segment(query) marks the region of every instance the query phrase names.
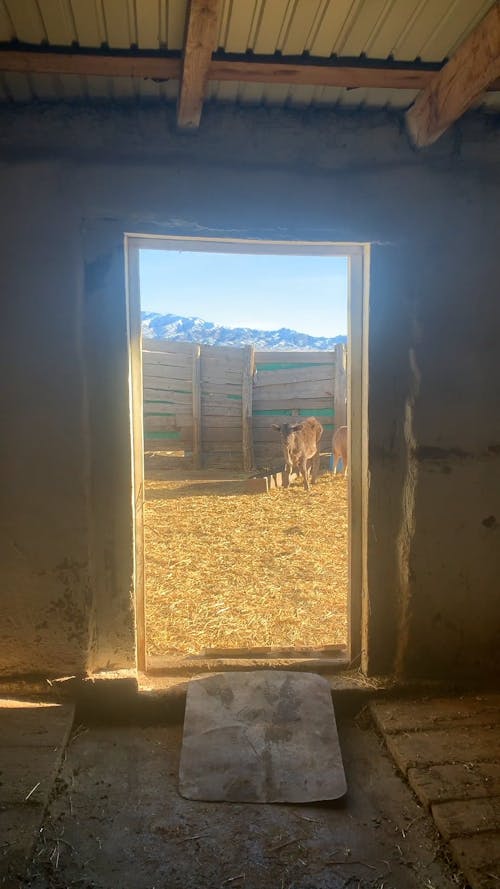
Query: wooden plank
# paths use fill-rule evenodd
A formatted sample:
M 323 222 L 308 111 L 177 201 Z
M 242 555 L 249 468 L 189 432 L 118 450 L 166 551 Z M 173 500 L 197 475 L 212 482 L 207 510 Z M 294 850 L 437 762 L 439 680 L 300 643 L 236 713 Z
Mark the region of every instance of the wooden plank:
M 173 420 L 178 414 L 178 406 L 157 401 L 147 402 L 145 401 L 143 405 L 144 411 L 144 415 L 148 414 L 155 414 L 162 413 L 160 414 L 170 415 Z M 183 415 L 184 421 L 186 417 Z
M 203 425 L 202 429 L 203 433 L 203 447 L 206 448 L 207 443 L 217 443 L 230 445 L 229 449 L 234 449 L 235 444 L 240 443 L 241 445 L 242 433 L 241 426 L 213 427 L 208 427 Z M 240 450 L 240 458 L 241 456 L 241 448 Z
M 444 730 L 414 732 L 410 734 L 386 734 L 385 739 L 389 750 L 401 771 L 405 774 L 410 767 L 419 767 L 452 762 L 493 761 L 497 758 L 500 744 L 500 728 L 457 728 L 450 730 Z
M 260 386 L 255 392 L 255 402 L 279 402 L 286 400 L 330 398 L 330 402 L 333 403 L 333 379 L 326 381 L 319 381 L 299 383 L 283 384 Z
M 470 695 L 454 697 L 396 701 L 387 701 L 371 702 L 371 711 L 380 730 L 385 733 L 404 732 L 447 728 L 468 725 L 500 725 L 500 693 L 485 693 L 480 695 Z
M 239 396 L 238 400 L 241 402 L 241 384 L 229 384 L 219 383 L 203 384 L 202 382 L 202 393 L 204 397 L 208 399 L 231 395 Z
M 191 356 L 186 352 L 182 351 L 155 349 L 150 350 L 143 347 L 142 352 L 143 360 L 150 364 L 165 364 L 174 366 L 185 367 L 190 366 Z
M 203 454 L 217 453 L 218 454 L 230 454 L 235 457 L 237 465 L 241 468 L 241 436 L 237 442 L 229 442 L 225 443 L 220 441 L 203 441 Z
M 166 413 L 171 414 L 177 417 L 182 417 L 183 421 L 187 417 L 192 417 L 192 403 L 184 404 L 179 404 L 174 402 L 158 401 L 152 400 L 144 403 L 150 413 L 154 410 L 162 411 L 162 405 Z M 147 390 L 153 392 L 156 390 Z
M 463 115 L 500 75 L 500 0 L 497 0 L 482 20 L 463 42 L 452 57 L 440 71 L 436 73 L 406 114 L 406 124 L 411 139 L 418 148 L 432 144 L 459 118 Z
M 486 763 L 472 763 L 468 762 L 444 764 L 426 768 L 409 768 L 408 773 L 408 780 L 412 788 L 422 803 L 428 808 L 434 803 L 456 800 L 479 798 L 490 796 L 500 796 L 500 762 Z
M 393 64 L 389 65 L 368 65 L 364 62 L 347 65 L 340 61 L 322 60 L 322 64 L 308 62 L 290 63 L 285 60 L 268 62 L 251 60 L 233 61 L 214 59 L 209 63 L 208 80 L 254 83 L 356 88 L 374 88 L 423 90 L 429 86 L 436 74 L 436 70 L 423 67 Z M 70 51 L 60 51 L 56 53 L 40 49 L 18 50 L 5 48 L 0 51 L 0 71 L 28 74 L 65 74 L 96 77 L 119 77 L 160 80 L 180 80 L 183 60 L 159 53 L 153 54 L 130 52 L 113 53 Z M 500 83 L 496 80 L 486 88 L 492 91 L 500 90 Z
M 191 401 L 192 387 L 191 380 L 187 381 L 171 380 L 167 377 L 161 377 L 149 374 L 145 371 L 143 378 L 144 388 L 165 392 L 170 396 L 170 393 L 175 393 L 185 395 L 187 401 Z
M 184 389 L 191 389 L 192 371 L 191 367 L 178 368 L 164 365 L 154 365 L 154 366 L 143 364 L 143 378 L 146 379 L 150 377 L 160 378 L 177 384 L 177 388 Z
M 341 426 L 347 425 L 347 381 L 346 348 L 344 344 L 339 344 L 335 350 L 334 398 L 335 416 L 335 428 L 337 429 Z
M 144 452 L 170 452 L 177 453 L 182 452 L 183 456 L 186 449 L 185 445 L 182 441 L 167 439 L 144 439 Z
M 168 354 L 181 355 L 185 355 L 189 361 L 192 356 L 192 352 L 193 344 L 188 342 L 158 339 L 150 339 L 142 337 L 142 347 L 143 351 L 163 352 Z
M 297 84 L 311 86 L 343 87 L 350 89 L 358 88 L 421 89 L 429 82 L 433 73 L 418 67 L 376 66 L 335 64 L 296 64 L 285 62 L 235 61 L 213 60 L 210 68 L 209 79 L 271 84 Z
M 256 411 L 263 410 L 273 410 L 275 411 L 288 410 L 292 411 L 292 418 L 294 411 L 299 417 L 298 410 L 307 411 L 307 416 L 315 416 L 315 410 L 332 409 L 333 400 L 332 397 L 288 398 L 281 398 L 271 401 L 260 397 L 260 393 L 254 392 L 253 403 L 254 417 Z
M 304 363 L 308 364 L 312 363 L 324 365 L 335 365 L 334 351 L 326 351 L 322 352 L 318 351 L 282 351 L 256 351 L 255 356 L 255 362 L 256 366 L 263 364 L 286 363 L 297 364 Z
M 240 366 L 242 366 L 243 360 L 243 351 L 241 347 L 216 345 L 202 344 L 202 362 L 212 358 L 218 361 L 222 358 L 226 358 L 231 361 L 238 362 Z
M 254 388 L 285 383 L 288 384 L 296 384 L 304 382 L 323 381 L 333 382 L 334 378 L 333 372 L 334 370 L 334 365 L 321 365 L 323 366 L 311 367 L 306 366 L 302 369 L 292 368 L 289 370 L 257 371 L 254 380 Z
M 131 77 L 178 80 L 181 72 L 181 60 L 158 55 L 151 56 L 128 53 L 121 54 L 69 52 L 47 52 L 39 50 L 0 50 L 0 70 L 19 72 L 25 74 L 74 74 L 86 77 Z
M 144 430 L 151 431 L 178 431 L 183 432 L 187 430 L 190 435 L 192 434 L 193 425 L 192 418 L 187 418 L 188 422 L 184 423 L 179 422 L 179 418 L 164 415 L 160 416 L 155 416 L 144 414 Z
M 164 370 L 179 373 L 189 379 L 192 365 L 192 359 L 182 355 L 176 356 L 171 353 L 155 352 L 143 352 L 143 367 L 156 370 L 160 375 Z
M 481 833 L 476 836 L 461 837 L 451 840 L 450 845 L 451 851 L 456 863 L 464 875 L 471 889 L 492 889 L 500 884 L 500 831 L 488 833 Z
M 229 401 L 229 406 L 223 405 L 219 403 L 208 404 L 204 402 L 202 405 L 202 414 L 203 418 L 210 417 L 218 417 L 223 418 L 227 417 L 241 418 L 241 402 L 234 402 L 232 405 Z
M 200 121 L 202 107 L 205 95 L 211 57 L 216 47 L 220 6 L 220 0 L 190 0 L 187 15 L 187 27 L 184 48 L 177 121 L 179 127 L 187 129 L 197 128 Z
M 241 429 L 242 425 L 241 420 L 241 412 L 240 411 L 224 416 L 209 414 L 203 416 L 203 423 L 210 427 L 219 426 L 237 426 Z
M 202 367 L 223 367 L 235 370 L 242 370 L 243 364 L 243 348 L 239 347 L 202 345 Z
M 244 471 L 250 471 L 254 464 L 252 423 L 254 366 L 255 349 L 252 345 L 245 347 L 245 357 L 243 369 L 243 377 L 241 390 L 242 394 L 242 447 L 243 467 Z
M 237 387 L 237 394 L 241 394 L 241 388 L 243 376 L 241 372 L 237 373 L 228 372 L 220 371 L 222 372 L 212 374 L 202 373 L 201 380 L 202 387 L 208 388 L 223 385 L 231 385 Z
M 193 464 L 193 468 L 197 469 L 201 468 L 202 462 L 202 439 L 201 416 L 202 412 L 201 397 L 201 385 L 200 381 L 201 369 L 201 349 L 199 345 L 193 346 L 192 367 L 192 409 L 193 431 L 192 436 Z
M 144 401 L 150 401 L 152 404 L 155 400 L 159 400 L 166 404 L 181 406 L 185 406 L 188 410 L 183 412 L 192 413 L 192 397 L 191 393 L 179 393 L 171 391 L 166 391 L 159 388 L 155 389 L 144 389 Z
M 438 803 L 432 805 L 432 814 L 437 827 L 443 837 L 447 840 L 461 836 L 474 835 L 482 832 L 493 831 L 500 831 L 500 797 L 491 797 Z

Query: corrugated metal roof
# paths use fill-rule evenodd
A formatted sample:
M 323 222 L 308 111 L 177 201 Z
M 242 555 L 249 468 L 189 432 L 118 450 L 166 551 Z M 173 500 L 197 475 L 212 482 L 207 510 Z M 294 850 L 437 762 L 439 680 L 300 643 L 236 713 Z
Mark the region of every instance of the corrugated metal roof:
M 300 56 L 306 52 L 310 57 L 391 60 L 399 62 L 444 62 L 492 6 L 495 0 L 222 0 L 218 44 L 222 51 L 239 54 L 250 51 L 257 55 Z M 0 0 L 0 43 L 16 41 L 37 46 L 155 50 L 182 50 L 188 0 Z M 2 73 L 0 77 L 0 100 L 25 102 L 35 98 L 43 100 L 72 99 L 159 99 L 175 101 L 178 90 L 178 82 L 158 83 L 148 80 L 60 75 Z M 417 93 L 411 90 L 363 89 L 214 82 L 209 83 L 208 98 L 221 102 L 262 103 L 275 106 L 407 107 Z M 479 104 L 491 110 L 500 110 L 500 92 L 487 95 Z

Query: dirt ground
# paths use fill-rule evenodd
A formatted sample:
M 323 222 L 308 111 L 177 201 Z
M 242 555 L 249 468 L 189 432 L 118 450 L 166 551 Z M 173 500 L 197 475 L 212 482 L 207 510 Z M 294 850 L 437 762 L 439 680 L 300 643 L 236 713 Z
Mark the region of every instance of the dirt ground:
M 266 494 L 246 494 L 243 474 L 168 470 L 147 474 L 145 513 L 146 629 L 148 655 L 202 654 L 208 650 L 265 647 L 319 648 L 345 644 L 347 636 L 348 553 L 347 479 L 324 473 L 308 493 L 297 480 L 287 489 L 278 489 Z
M 344 804 L 299 806 L 192 802 L 179 796 L 177 785 L 182 728 L 178 726 L 79 726 L 70 741 L 43 825 L 27 881 L 15 884 L 38 889 L 215 889 L 379 889 L 461 889 L 465 883 L 446 864 L 432 820 L 394 769 L 381 740 L 371 727 L 350 718 L 339 719 L 339 731 L 349 791 Z

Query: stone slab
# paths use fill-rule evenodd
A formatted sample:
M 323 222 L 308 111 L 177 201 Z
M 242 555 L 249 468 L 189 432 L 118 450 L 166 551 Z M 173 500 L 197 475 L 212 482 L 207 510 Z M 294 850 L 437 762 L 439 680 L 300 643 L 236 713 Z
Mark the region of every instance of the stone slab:
M 500 694 L 492 694 L 470 695 L 455 697 L 397 701 L 380 701 L 371 703 L 371 711 L 380 730 L 387 733 L 441 729 L 459 725 L 463 727 L 469 725 L 500 726 Z
M 38 747 L 43 746 L 50 747 L 60 745 L 65 737 L 72 723 L 74 710 L 73 705 L 69 703 L 59 704 L 52 701 L 26 701 L 22 699 L 10 699 L 0 699 L 0 748 L 7 747 L 33 746 Z
M 258 802 L 280 802 L 299 803 L 338 799 L 344 795 L 347 789 L 329 683 L 318 675 L 279 671 L 257 671 L 219 674 L 191 682 L 188 687 L 180 768 L 180 792 L 185 798 L 209 801 Z
M 481 727 L 467 729 L 458 727 L 450 730 L 424 731 L 405 734 L 386 734 L 386 742 L 389 750 L 402 772 L 406 774 L 410 767 L 458 762 L 463 763 L 479 761 L 496 761 L 500 747 L 500 729 Z
M 435 823 L 444 839 L 449 840 L 455 837 L 473 835 L 483 832 L 500 831 L 500 797 L 488 797 L 479 799 L 465 799 L 458 801 L 453 801 L 434 804 L 431 809 Z
M 463 873 L 471 889 L 496 889 L 500 884 L 500 831 L 489 833 L 482 833 L 475 836 L 467 836 L 451 840 L 450 847 L 454 860 Z
M 0 885 L 9 885 L 21 875 L 30 856 L 41 826 L 44 812 L 61 763 L 62 753 L 67 743 L 74 719 L 74 705 L 70 703 L 59 704 L 53 701 L 16 698 L 0 698 Z
M 30 856 L 38 836 L 42 821 L 44 809 L 42 805 L 29 803 L 17 805 L 0 805 L 0 886 L 4 885 L 8 874 L 20 874 Z
M 426 807 L 430 807 L 433 803 L 457 800 L 479 798 L 490 796 L 500 796 L 500 762 L 484 763 L 467 763 L 444 764 L 427 768 L 409 768 L 408 773 L 409 783 L 419 799 Z

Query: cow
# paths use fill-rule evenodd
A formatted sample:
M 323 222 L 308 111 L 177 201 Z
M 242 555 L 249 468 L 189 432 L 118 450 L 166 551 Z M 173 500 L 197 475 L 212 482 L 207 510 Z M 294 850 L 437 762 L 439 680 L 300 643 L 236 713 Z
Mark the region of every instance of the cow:
M 347 426 L 341 426 L 334 432 L 332 441 L 333 459 L 333 471 L 336 475 L 339 460 L 342 459 L 343 469 L 343 475 L 347 474 L 348 459 L 347 452 Z
M 309 490 L 309 468 L 311 472 L 311 483 L 315 483 L 319 471 L 320 457 L 319 444 L 324 429 L 314 416 L 298 422 L 278 424 L 272 424 L 272 428 L 277 429 L 281 435 L 281 440 L 285 462 L 285 470 L 289 475 L 295 471 L 303 477 L 305 490 Z

